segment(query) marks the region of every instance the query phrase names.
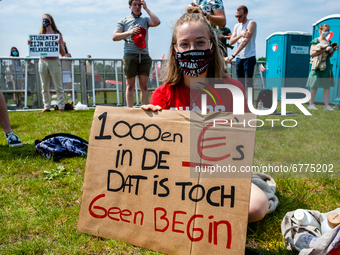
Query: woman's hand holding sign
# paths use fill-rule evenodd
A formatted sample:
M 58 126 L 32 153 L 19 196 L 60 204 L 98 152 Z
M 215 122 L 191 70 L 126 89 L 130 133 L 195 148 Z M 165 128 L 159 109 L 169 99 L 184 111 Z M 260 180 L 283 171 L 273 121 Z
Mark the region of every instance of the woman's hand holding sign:
M 155 112 L 158 111 L 162 110 L 162 107 L 158 105 L 154 106 L 156 105 L 149 104 L 147 105 L 143 105 L 142 104 L 141 109 L 146 110 L 151 110 Z

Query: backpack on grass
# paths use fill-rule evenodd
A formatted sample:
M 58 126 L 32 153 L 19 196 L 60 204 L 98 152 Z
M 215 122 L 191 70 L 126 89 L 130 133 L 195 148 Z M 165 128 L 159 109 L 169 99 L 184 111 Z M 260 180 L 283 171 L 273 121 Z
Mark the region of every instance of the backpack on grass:
M 297 223 L 294 217 L 294 211 L 286 213 L 281 224 L 281 231 L 283 236 L 283 240 L 286 247 L 289 251 L 295 250 L 299 252 L 299 255 L 332 255 L 339 254 L 340 250 L 340 225 L 322 235 L 320 229 L 314 226 L 310 225 L 302 226 Z M 330 212 L 327 213 L 321 213 L 318 211 L 311 210 L 307 210 L 311 215 L 320 225 Z M 340 213 L 340 207 L 331 212 Z

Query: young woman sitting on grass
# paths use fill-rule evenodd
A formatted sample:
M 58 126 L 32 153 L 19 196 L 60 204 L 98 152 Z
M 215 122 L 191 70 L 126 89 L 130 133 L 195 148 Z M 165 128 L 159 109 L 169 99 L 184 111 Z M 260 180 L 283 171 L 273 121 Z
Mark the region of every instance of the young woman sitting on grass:
M 217 43 L 213 28 L 198 8 L 192 7 L 188 7 L 187 12 L 180 17 L 174 25 L 169 57 L 164 71 L 165 83 L 154 91 L 149 105 L 144 105 L 140 108 L 147 110 L 158 111 L 163 109 L 192 110 L 200 110 L 201 100 L 202 89 L 209 90 L 213 87 L 208 85 L 208 81 L 202 83 L 206 78 L 223 79 L 223 84 L 231 84 L 238 87 L 244 94 L 244 90 L 241 83 L 225 76 L 225 64 Z M 264 192 L 256 185 L 252 184 L 251 189 L 249 216 L 249 222 L 254 222 L 262 219 L 268 211 L 269 206 L 269 202 Z M 210 96 L 207 101 L 207 108 L 211 109 L 215 106 L 213 110 L 229 112 L 233 112 L 233 102 L 231 92 L 226 89 L 216 89 L 220 97 L 221 105 L 216 106 L 211 101 Z M 193 77 L 200 78 L 200 83 L 193 85 Z M 245 111 L 247 109 L 246 100 L 244 100 Z M 200 88 L 196 89 L 198 85 Z

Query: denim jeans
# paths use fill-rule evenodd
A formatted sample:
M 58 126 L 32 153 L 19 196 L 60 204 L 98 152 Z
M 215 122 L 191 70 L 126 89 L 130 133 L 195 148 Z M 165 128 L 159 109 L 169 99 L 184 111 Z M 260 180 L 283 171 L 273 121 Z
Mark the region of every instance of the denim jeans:
M 236 58 L 236 72 L 238 80 L 242 83 L 246 90 L 247 87 L 253 87 L 253 78 L 254 70 L 256 63 L 256 59 L 254 55 L 253 57 L 252 57 L 245 59 Z

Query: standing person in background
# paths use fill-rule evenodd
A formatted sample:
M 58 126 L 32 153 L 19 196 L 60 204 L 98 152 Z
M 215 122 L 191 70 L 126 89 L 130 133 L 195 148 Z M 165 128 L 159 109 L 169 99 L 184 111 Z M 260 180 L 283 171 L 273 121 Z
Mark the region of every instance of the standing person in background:
M 132 107 L 134 99 L 135 79 L 138 74 L 139 84 L 141 90 L 141 100 L 142 104 L 148 104 L 149 98 L 148 89 L 147 87 L 150 69 L 152 64 L 152 60 L 149 55 L 148 46 L 148 27 L 157 27 L 160 23 L 159 18 L 147 8 L 146 2 L 143 0 L 129 0 L 129 8 L 132 14 L 127 17 L 120 19 L 114 32 L 112 37 L 113 41 L 125 40 L 123 63 L 127 86 L 126 91 L 126 99 L 128 107 Z M 150 17 L 141 17 L 142 13 L 141 11 L 142 7 Z
M 50 84 L 50 74 L 56 89 L 57 95 L 57 105 L 60 112 L 64 112 L 65 103 L 64 102 L 64 91 L 63 89 L 61 65 L 58 57 L 41 57 L 39 61 L 39 71 L 41 82 L 42 88 L 42 92 L 44 108 L 40 113 L 50 112 L 50 106 L 51 106 L 49 90 Z M 59 38 L 55 40 L 60 46 L 60 55 L 63 56 L 65 55 L 63 44 L 63 38 L 61 32 L 57 28 L 53 19 L 51 15 L 45 13 L 42 18 L 42 25 L 39 34 L 59 34 Z M 29 39 L 28 42 L 30 44 L 33 42 Z
M 92 82 L 92 61 L 94 60 L 87 60 L 86 63 L 86 71 L 87 75 L 86 76 L 87 90 L 89 90 L 92 92 L 89 92 L 88 98 L 91 98 L 93 93 Z M 95 85 L 95 89 L 101 88 L 100 81 L 103 81 L 103 79 L 99 73 L 98 75 L 98 71 L 96 67 L 96 62 L 93 62 L 94 70 L 93 74 L 94 76 Z M 92 56 L 91 55 L 87 55 L 87 58 L 92 58 Z M 96 92 L 97 95 L 100 92 Z
M 330 59 L 333 55 L 335 51 L 339 49 L 339 47 L 336 43 L 332 45 L 330 41 L 326 39 L 330 32 L 330 26 L 324 23 L 319 29 L 320 36 L 312 40 L 311 43 L 310 54 L 312 58 L 317 58 L 322 57 L 319 65 L 314 67 L 312 64 L 312 69 L 309 75 L 306 87 L 311 87 L 311 96 L 310 103 L 307 109 L 314 110 L 318 110 L 315 105 L 314 101 L 318 88 L 324 88 L 324 101 L 325 105 L 324 110 L 335 110 L 330 107 L 329 103 L 330 91 L 330 87 L 334 87 L 334 82 L 331 63 L 330 64 Z M 321 67 L 321 62 L 325 62 L 325 66 Z M 325 58 L 325 61 L 322 61 L 322 58 Z M 324 53 L 324 56 L 320 55 Z
M 191 4 L 192 6 L 200 8 L 203 11 L 204 15 L 207 19 L 209 21 L 215 26 L 221 27 L 225 27 L 226 25 L 226 18 L 224 9 L 223 2 L 222 0 L 194 0 Z
M 232 34 L 230 29 L 227 27 L 221 27 L 223 28 L 219 28 L 216 32 L 218 36 L 219 40 L 219 46 L 221 49 L 223 53 L 223 57 L 225 58 L 229 56 L 228 55 L 227 48 L 229 48 L 233 49 L 235 47 L 228 45 L 230 44 L 226 41 L 229 40 L 230 40 Z
M 23 88 L 23 83 L 24 77 L 22 73 L 23 69 L 22 65 L 20 60 L 9 60 L 9 71 L 12 73 L 10 77 L 12 82 L 13 90 L 22 90 Z M 18 49 L 16 47 L 12 47 L 11 49 L 10 56 L 13 57 L 20 57 Z M 20 104 L 20 100 L 21 96 L 20 92 L 17 96 L 15 95 L 17 94 L 13 93 L 13 99 L 17 105 L 18 107 Z
M 21 147 L 24 145 L 23 144 L 19 138 L 13 131 L 11 127 L 8 113 L 6 104 L 5 99 L 1 90 L 0 91 L 0 124 L 3 129 L 9 147 Z
M 222 27 L 224 28 L 220 28 L 216 31 L 219 41 L 219 46 L 222 52 L 223 58 L 226 60 L 228 56 L 228 52 L 227 48 L 229 48 L 233 49 L 235 47 L 228 45 L 230 44 L 226 41 L 230 39 L 232 34 L 229 28 L 227 27 Z M 227 65 L 226 64 L 226 68 L 225 72 L 228 73 L 229 73 Z
M 237 48 L 233 55 L 232 55 L 227 58 L 227 62 L 230 63 L 236 57 L 236 70 L 237 78 L 241 81 L 245 88 L 247 93 L 247 87 L 253 87 L 253 79 L 252 79 L 256 62 L 256 46 L 255 41 L 256 39 L 257 25 L 255 21 L 247 18 L 248 12 L 248 8 L 245 6 L 241 6 L 237 8 L 235 17 L 237 18 L 238 22 L 235 26 L 231 37 L 229 41 L 230 46 L 237 43 Z M 254 96 L 254 89 L 253 94 Z

